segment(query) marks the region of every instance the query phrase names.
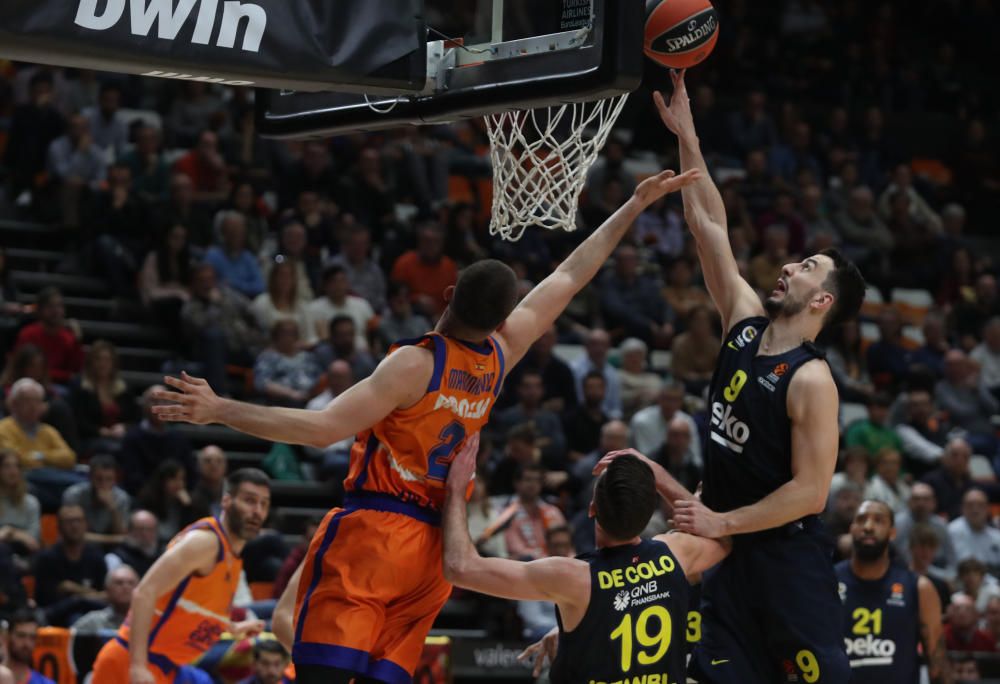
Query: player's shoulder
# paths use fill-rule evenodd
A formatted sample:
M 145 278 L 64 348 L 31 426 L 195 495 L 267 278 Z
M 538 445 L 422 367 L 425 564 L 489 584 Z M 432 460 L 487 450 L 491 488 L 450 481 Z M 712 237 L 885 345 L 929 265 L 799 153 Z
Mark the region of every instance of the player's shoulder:
M 789 385 L 789 393 L 796 393 L 804 396 L 819 392 L 827 393 L 832 392 L 836 395 L 836 385 L 828 363 L 822 358 L 814 358 L 804 362 L 798 369 L 793 376 Z

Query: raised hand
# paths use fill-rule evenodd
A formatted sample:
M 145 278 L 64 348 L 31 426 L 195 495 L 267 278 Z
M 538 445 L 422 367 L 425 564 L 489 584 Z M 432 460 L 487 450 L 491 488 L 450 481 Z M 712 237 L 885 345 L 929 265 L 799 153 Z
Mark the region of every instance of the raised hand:
M 668 106 L 661 92 L 654 92 L 654 101 L 661 118 L 669 130 L 679 137 L 694 135 L 695 131 L 692 113 L 690 107 L 690 102 L 684 79 L 685 74 L 684 70 L 677 71 L 673 69 L 671 76 L 674 88 Z
M 183 371 L 180 378 L 168 376 L 164 378 L 165 384 L 180 391 L 157 390 L 153 395 L 154 399 L 172 402 L 168 404 L 154 406 L 152 410 L 161 420 L 175 422 L 187 422 L 197 424 L 206 424 L 218 422 L 218 411 L 222 401 L 215 393 L 206 380 L 190 376 Z
M 652 466 L 654 462 L 645 455 L 634 449 L 630 448 L 626 449 L 609 452 L 597 462 L 593 469 L 592 473 L 595 477 L 601 475 L 607 468 L 613 460 L 623 455 L 633 455 L 649 465 Z
M 694 183 L 701 178 L 701 172 L 697 169 L 692 169 L 678 176 L 673 170 L 667 170 L 646 179 L 635 189 L 634 196 L 645 206 L 649 206 L 665 195 L 679 191 L 683 188 Z

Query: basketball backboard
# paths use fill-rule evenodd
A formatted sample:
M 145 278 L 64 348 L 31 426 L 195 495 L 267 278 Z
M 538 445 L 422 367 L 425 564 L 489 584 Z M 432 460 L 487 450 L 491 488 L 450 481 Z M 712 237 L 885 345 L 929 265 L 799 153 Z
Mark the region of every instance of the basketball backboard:
M 643 32 L 644 4 L 641 0 L 427 0 L 426 13 L 428 29 L 428 69 L 426 85 L 422 92 L 388 95 L 361 95 L 339 92 L 334 85 L 330 92 L 259 91 L 257 101 L 257 130 L 266 137 L 323 137 L 347 132 L 446 122 L 514 109 L 528 109 L 567 102 L 590 101 L 630 92 L 639 86 L 643 71 Z

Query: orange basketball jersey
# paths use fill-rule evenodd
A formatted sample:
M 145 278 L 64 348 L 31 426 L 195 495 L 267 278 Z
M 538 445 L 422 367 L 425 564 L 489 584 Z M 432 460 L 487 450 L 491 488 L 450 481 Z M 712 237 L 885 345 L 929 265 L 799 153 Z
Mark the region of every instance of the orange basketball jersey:
M 359 434 L 351 452 L 351 463 L 344 487 L 348 495 L 383 494 L 439 512 L 443 505 L 445 482 L 450 464 L 463 441 L 486 425 L 501 388 L 505 371 L 504 356 L 497 339 L 491 337 L 481 346 L 433 333 L 413 340 L 404 340 L 392 346 L 390 353 L 404 346 L 416 345 L 434 353 L 434 371 L 424 397 L 411 407 L 394 411 L 370 429 Z
M 176 535 L 170 542 L 168 549 L 177 543 L 188 533 L 197 530 L 209 530 L 218 537 L 219 547 L 215 565 L 209 574 L 202 576 L 192 574 L 183 579 L 174 590 L 158 598 L 149 639 L 150 662 L 154 662 L 154 656 L 168 659 L 175 667 L 192 663 L 218 641 L 221 635 L 230 625 L 229 613 L 242 571 L 242 559 L 233 554 L 227 534 L 217 518 L 207 517 L 196 521 Z M 130 634 L 130 614 L 119 631 L 118 638 L 127 645 Z

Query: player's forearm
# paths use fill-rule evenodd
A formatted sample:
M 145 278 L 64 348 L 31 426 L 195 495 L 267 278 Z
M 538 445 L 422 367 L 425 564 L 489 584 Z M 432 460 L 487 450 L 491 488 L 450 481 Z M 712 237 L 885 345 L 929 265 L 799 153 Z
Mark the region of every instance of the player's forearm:
M 660 464 L 650 461 L 650 466 L 653 470 L 655 481 L 656 489 L 659 495 L 672 506 L 676 501 L 683 500 L 691 500 L 695 498 L 693 494 L 689 491 L 671 475 Z
M 696 168 L 702 172 L 701 179 L 682 189 L 682 194 L 685 216 L 696 239 L 700 238 L 706 230 L 727 230 L 727 224 L 725 208 L 721 195 L 710 175 L 702 153 L 697 135 L 693 132 L 679 138 L 679 147 L 682 172 Z
M 557 273 L 561 273 L 569 276 L 579 290 L 591 281 L 605 263 L 645 207 L 637 197 L 633 196 L 579 246 L 566 259 L 557 269 Z
M 726 527 L 726 534 L 732 535 L 750 533 L 773 529 L 821 511 L 823 505 L 817 506 L 817 501 L 825 498 L 816 486 L 800 482 L 793 479 L 785 484 L 757 503 L 730 511 L 722 514 Z
M 298 587 L 305 562 L 303 561 L 293 575 L 276 605 L 272 619 L 272 630 L 278 640 L 288 652 L 292 652 L 294 637 L 294 610 Z
M 154 597 L 150 596 L 140 585 L 133 594 L 130 623 L 129 648 L 130 664 L 134 666 L 146 666 L 148 662 L 148 644 L 154 612 Z
M 215 415 L 216 421 L 238 431 L 269 441 L 290 444 L 298 444 L 323 448 L 336 441 L 331 426 L 325 425 L 320 412 L 276 407 L 268 407 L 225 399 L 220 399 Z
M 449 488 L 447 493 L 443 511 L 444 543 L 444 555 L 443 562 L 445 579 L 450 582 L 460 584 L 470 565 L 479 555 L 469 535 L 465 498 L 462 494 Z

